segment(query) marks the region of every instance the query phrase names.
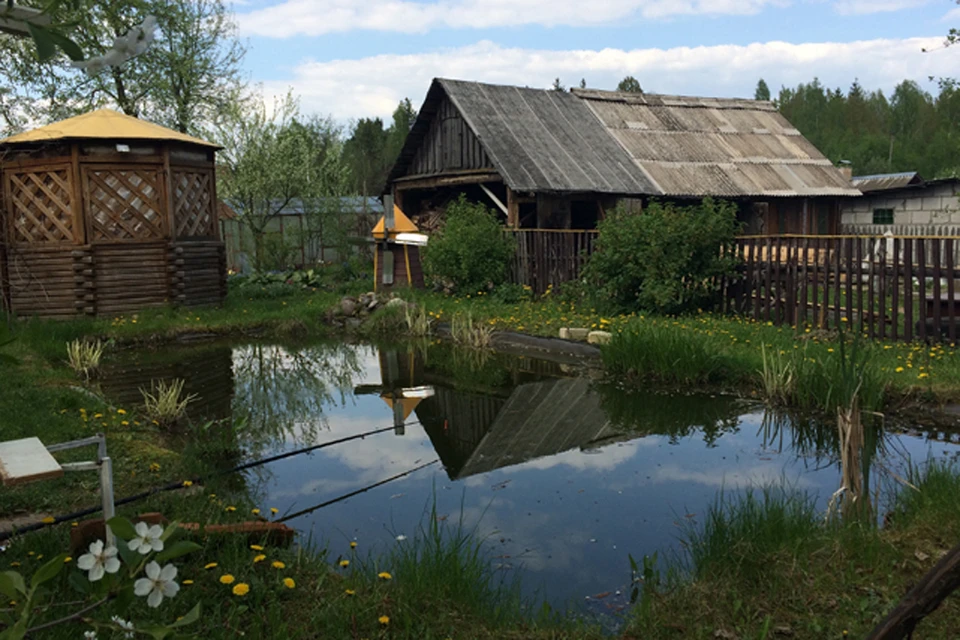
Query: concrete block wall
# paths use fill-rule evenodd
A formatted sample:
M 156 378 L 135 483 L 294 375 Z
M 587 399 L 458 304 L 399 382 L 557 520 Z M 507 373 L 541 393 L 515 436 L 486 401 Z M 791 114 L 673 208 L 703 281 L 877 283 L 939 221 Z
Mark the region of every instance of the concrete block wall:
M 933 233 L 922 229 L 926 226 L 960 225 L 960 197 L 957 184 L 943 184 L 921 189 L 906 190 L 891 194 L 866 195 L 860 198 L 841 200 L 841 233 L 852 233 L 855 227 L 861 234 L 868 229 L 871 234 L 882 234 L 884 231 L 912 227 L 910 235 L 923 235 Z M 894 209 L 894 225 L 873 225 L 873 211 L 878 208 Z

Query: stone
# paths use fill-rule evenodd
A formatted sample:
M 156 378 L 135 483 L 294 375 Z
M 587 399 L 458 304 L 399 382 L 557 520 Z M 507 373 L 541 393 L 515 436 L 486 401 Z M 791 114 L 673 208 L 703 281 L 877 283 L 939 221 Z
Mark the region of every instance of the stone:
M 405 301 L 400 298 L 392 298 L 387 302 L 386 307 L 389 308 L 402 308 L 406 306 Z
M 358 305 L 357 301 L 352 298 L 346 297 L 341 300 L 340 305 L 340 309 L 343 314 L 344 315 L 349 317 L 354 315 L 356 313 Z
M 585 328 L 562 328 L 561 330 L 560 337 L 565 339 L 582 341 L 587 340 L 590 330 Z M 563 335 L 565 331 L 566 335 Z
M 612 333 L 605 331 L 590 331 L 587 337 L 587 341 L 589 344 L 600 345 L 604 345 L 609 344 L 612 339 Z

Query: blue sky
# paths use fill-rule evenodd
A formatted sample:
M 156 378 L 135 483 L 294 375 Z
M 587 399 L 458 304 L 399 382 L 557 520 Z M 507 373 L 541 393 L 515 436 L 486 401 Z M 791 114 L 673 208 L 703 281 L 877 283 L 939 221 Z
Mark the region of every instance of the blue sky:
M 612 88 L 626 74 L 637 76 L 646 91 L 694 95 L 751 96 L 758 77 L 764 77 L 774 90 L 819 76 L 826 85 L 846 87 L 857 77 L 865 87 L 887 90 L 906 77 L 932 88 L 927 76 L 960 75 L 960 51 L 939 47 L 949 26 L 960 26 L 960 8 L 951 0 L 445 0 L 441 2 L 413 0 L 278 0 L 235 5 L 242 35 L 251 45 L 246 64 L 253 80 L 263 83 L 266 94 L 279 94 L 290 88 L 300 95 L 304 111 L 331 115 L 339 120 L 389 115 L 399 99 L 407 96 L 418 106 L 432 77 L 439 76 L 530 86 L 548 86 L 558 75 L 567 86 L 585 79 L 590 88 Z

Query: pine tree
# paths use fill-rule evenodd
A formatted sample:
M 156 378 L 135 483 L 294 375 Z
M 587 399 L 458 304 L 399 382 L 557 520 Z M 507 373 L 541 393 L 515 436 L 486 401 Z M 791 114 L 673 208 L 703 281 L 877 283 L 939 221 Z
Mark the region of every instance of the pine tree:
M 755 92 L 755 100 L 762 101 L 768 101 L 771 99 L 771 95 L 770 90 L 765 80 L 761 78 L 758 82 Z
M 621 80 L 617 87 L 616 91 L 623 92 L 638 93 L 642 94 L 643 91 L 638 80 L 632 76 L 628 75 Z

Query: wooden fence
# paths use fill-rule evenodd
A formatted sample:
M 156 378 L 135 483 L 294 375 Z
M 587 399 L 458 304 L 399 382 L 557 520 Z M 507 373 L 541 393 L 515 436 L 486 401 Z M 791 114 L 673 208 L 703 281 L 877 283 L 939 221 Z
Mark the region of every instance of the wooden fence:
M 794 236 L 754 236 L 738 238 L 734 251 L 739 262 L 739 275 L 724 284 L 724 309 L 776 324 L 834 329 L 841 326 L 859 331 L 871 338 L 899 340 L 956 339 L 960 310 L 956 258 L 960 237 Z
M 528 285 L 538 294 L 542 294 L 551 286 L 556 286 L 564 282 L 579 279 L 582 269 L 595 245 L 598 232 L 591 230 L 524 229 L 507 231 L 516 240 L 516 251 L 511 270 L 511 282 Z

